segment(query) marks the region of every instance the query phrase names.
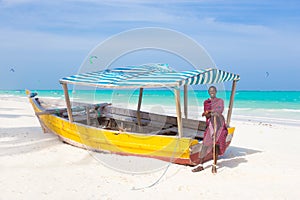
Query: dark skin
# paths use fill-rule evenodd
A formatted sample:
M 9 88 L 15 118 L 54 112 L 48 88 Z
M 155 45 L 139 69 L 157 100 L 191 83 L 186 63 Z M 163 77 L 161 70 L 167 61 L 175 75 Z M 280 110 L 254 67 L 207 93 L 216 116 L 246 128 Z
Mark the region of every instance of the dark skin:
M 215 87 L 213 86 L 211 86 L 208 91 L 209 94 L 211 99 L 217 98 L 216 97 L 216 95 L 217 91 Z M 192 172 L 198 172 L 204 170 L 203 165 L 202 167 L 203 162 L 201 161 L 200 163 L 201 165 L 193 169 Z M 211 112 L 212 112 L 210 109 L 209 111 L 206 111 L 201 115 L 204 116 L 207 118 L 210 118 L 211 116 Z M 216 157 L 218 154 L 218 145 L 217 148 Z
M 209 94 L 211 99 L 212 99 L 216 98 L 216 94 L 217 92 L 215 87 L 210 87 L 208 91 Z M 203 113 L 202 116 L 204 116 L 208 118 L 212 117 L 211 116 L 211 111 L 207 111 Z

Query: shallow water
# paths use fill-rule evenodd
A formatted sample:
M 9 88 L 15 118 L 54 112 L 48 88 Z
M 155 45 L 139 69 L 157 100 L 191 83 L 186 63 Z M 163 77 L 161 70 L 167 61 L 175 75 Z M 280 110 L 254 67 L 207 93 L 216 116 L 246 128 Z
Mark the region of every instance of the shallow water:
M 268 122 L 271 123 L 273 122 L 294 125 L 300 125 L 300 91 L 237 91 L 235 96 L 234 107 L 232 116 L 233 120 Z M 110 102 L 116 106 L 136 109 L 139 95 L 139 90 L 74 90 L 70 92 L 70 98 L 74 101 L 80 101 L 96 103 L 103 102 Z M 142 106 L 142 110 L 175 115 L 175 98 L 172 90 L 144 90 Z M 209 97 L 207 91 L 199 90 L 190 90 L 188 97 L 188 112 L 189 118 L 201 119 L 201 114 L 203 111 L 203 101 Z M 37 92 L 39 97 L 45 97 L 57 99 L 64 99 L 63 90 L 39 90 L 32 92 Z M 220 91 L 217 96 L 224 99 L 225 107 L 224 115 L 226 116 L 230 95 L 230 91 Z M 0 96 L 21 96 L 25 97 L 25 92 L 18 90 L 10 90 L 8 91 L 0 91 Z M 183 94 L 182 92 L 181 97 L 182 107 L 183 105 Z

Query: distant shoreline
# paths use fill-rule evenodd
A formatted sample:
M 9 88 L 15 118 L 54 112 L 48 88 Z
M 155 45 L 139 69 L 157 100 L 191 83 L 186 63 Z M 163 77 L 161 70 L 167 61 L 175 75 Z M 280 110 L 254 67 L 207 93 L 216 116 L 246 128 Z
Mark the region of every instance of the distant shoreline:
M 236 92 L 300 92 L 300 90 L 246 90 L 242 89 L 242 90 L 237 89 Z M 14 91 L 19 92 L 24 92 L 25 95 L 25 89 L 11 89 L 13 90 L 0 89 L 0 94 L 4 92 Z M 29 90 L 36 91 L 63 91 L 63 89 L 31 89 Z M 155 89 L 151 88 L 147 88 L 147 90 L 154 90 L 152 91 L 161 90 L 167 90 L 163 88 L 162 89 L 158 88 Z M 96 89 L 99 90 L 103 90 L 103 91 L 107 90 L 111 90 L 112 89 L 98 88 Z M 192 90 L 199 91 L 206 91 L 208 90 L 202 89 L 194 89 Z M 89 89 L 85 91 L 92 91 L 95 89 Z M 229 92 L 232 91 L 229 89 L 224 91 Z M 74 91 L 71 89 L 67 90 L 70 91 Z

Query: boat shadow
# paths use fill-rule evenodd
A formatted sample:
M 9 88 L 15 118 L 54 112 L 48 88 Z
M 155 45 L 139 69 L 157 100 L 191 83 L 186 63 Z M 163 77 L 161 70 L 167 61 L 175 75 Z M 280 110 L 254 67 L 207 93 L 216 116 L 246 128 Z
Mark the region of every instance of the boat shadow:
M 52 146 L 59 145 L 57 144 L 61 143 L 55 135 L 51 134 L 44 134 L 41 128 L 39 127 L 21 127 L 17 128 L 1 128 L 0 131 L 0 156 L 7 156 L 19 154 L 23 154 L 37 151 L 48 148 Z
M 226 151 L 224 155 L 219 158 L 218 163 L 219 168 L 227 167 L 230 168 L 234 168 L 243 163 L 244 163 L 248 162 L 246 158 L 247 155 L 251 155 L 253 154 L 260 153 L 263 151 L 251 149 L 245 148 L 240 147 L 230 146 Z

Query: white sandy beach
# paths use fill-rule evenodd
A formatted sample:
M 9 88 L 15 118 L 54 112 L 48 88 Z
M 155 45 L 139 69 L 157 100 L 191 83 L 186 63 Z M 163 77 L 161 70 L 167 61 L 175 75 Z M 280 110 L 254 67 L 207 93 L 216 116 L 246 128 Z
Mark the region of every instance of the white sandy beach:
M 300 195 L 298 188 L 300 184 L 300 127 L 294 127 L 269 123 L 245 122 L 233 121 L 232 125 L 237 127 L 231 145 L 223 156 L 218 160 L 218 172 L 215 176 L 211 172 L 211 162 L 205 163 L 205 171 L 196 173 L 191 172 L 192 167 L 172 164 L 168 169 L 146 174 L 135 175 L 116 171 L 105 166 L 95 159 L 85 150 L 62 143 L 55 135 L 43 133 L 38 121 L 27 99 L 18 98 L 17 99 L 0 97 L 0 200 L 17 199 L 298 199 Z M 121 156 L 112 155 L 117 159 Z

